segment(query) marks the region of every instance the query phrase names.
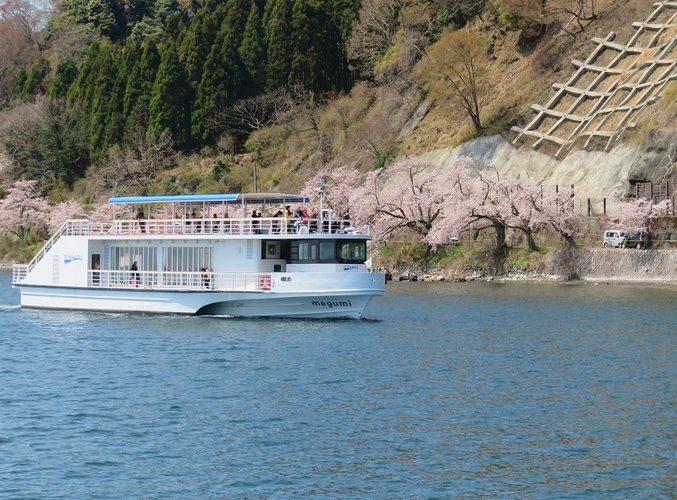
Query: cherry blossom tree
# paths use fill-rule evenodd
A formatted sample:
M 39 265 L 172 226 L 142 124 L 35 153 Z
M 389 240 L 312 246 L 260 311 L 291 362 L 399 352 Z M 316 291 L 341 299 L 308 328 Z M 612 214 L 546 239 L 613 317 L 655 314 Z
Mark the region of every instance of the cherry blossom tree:
M 133 217 L 131 206 L 127 205 L 115 205 L 106 203 L 95 204 L 94 210 L 90 212 L 89 217 L 91 220 L 100 221 L 109 221 L 115 219 L 132 219 Z
M 468 158 L 461 158 L 451 166 L 448 172 L 448 182 L 451 189 L 449 196 L 445 197 L 443 217 L 426 238 L 429 243 L 433 245 L 448 243 L 450 237 L 457 236 L 460 232 L 472 229 L 493 228 L 495 232 L 497 249 L 503 249 L 507 247 L 506 240 L 506 230 L 510 225 L 512 215 L 514 223 L 516 215 L 511 213 L 510 199 L 501 188 L 500 179 L 495 170 L 487 173 L 472 171 L 473 161 Z
M 48 224 L 49 228 L 52 232 L 57 231 L 67 220 L 74 219 L 82 219 L 87 217 L 82 206 L 76 200 L 67 200 L 56 205 L 50 208 Z
M 536 205 L 540 222 L 554 231 L 564 238 L 570 248 L 574 248 L 577 246 L 574 239 L 576 223 L 581 219 L 575 212 L 574 207 L 574 196 L 573 189 L 567 190 L 563 192 L 556 192 L 550 189 L 544 188 L 541 190 L 540 203 Z
M 301 196 L 305 196 L 313 200 L 318 200 L 320 187 L 324 185 L 324 203 L 326 207 L 331 208 L 339 214 L 343 214 L 350 213 L 352 198 L 357 187 L 359 178 L 359 172 L 354 169 L 346 167 L 340 167 L 331 171 L 322 170 L 309 179 L 301 192 Z
M 12 234 L 17 236 L 21 242 L 25 241 L 30 234 L 32 230 L 42 229 L 47 225 L 49 213 L 49 204 L 47 200 L 40 192 L 37 181 L 17 181 L 8 189 L 7 194 L 0 202 L 0 234 Z
M 652 222 L 659 217 L 668 215 L 671 209 L 671 203 L 666 199 L 657 204 L 652 200 L 642 198 L 638 198 L 632 201 L 619 203 L 614 206 L 610 212 L 608 217 L 609 223 L 613 224 L 616 228 L 631 233 L 650 234 Z
M 406 227 L 425 238 L 441 214 L 445 198 L 450 194 L 443 170 L 435 168 L 432 164 L 416 158 L 408 158 L 393 165 L 369 173 L 362 185 L 354 191 L 351 199 L 352 215 L 358 225 L 369 225 L 372 229 L 375 242 L 383 242 L 395 232 Z
M 537 250 L 536 229 L 547 227 L 561 235 L 570 246 L 574 246 L 574 226 L 578 218 L 574 212 L 571 192 L 556 193 L 542 186 L 534 186 L 517 179 L 500 176 L 495 169 L 478 170 L 470 158 L 462 157 L 445 169 L 438 169 L 423 160 L 410 158 L 366 175 L 358 186 L 359 172 L 349 169 L 339 169 L 333 172 L 320 172 L 306 184 L 303 194 L 312 198 L 317 197 L 317 189 L 321 181 L 325 181 L 328 204 L 338 207 L 348 207 L 357 226 L 368 225 L 377 243 L 384 243 L 393 233 L 405 228 L 417 233 L 429 247 L 447 243 L 463 231 L 492 228 L 495 232 L 496 248 L 500 250 L 506 248 L 506 230 L 513 229 L 523 232 L 530 250 Z

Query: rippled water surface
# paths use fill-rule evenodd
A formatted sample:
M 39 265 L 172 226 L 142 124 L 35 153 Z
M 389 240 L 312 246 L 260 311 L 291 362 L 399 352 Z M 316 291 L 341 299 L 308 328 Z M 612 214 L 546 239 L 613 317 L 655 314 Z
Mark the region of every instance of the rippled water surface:
M 8 273 L 0 273 L 0 498 L 24 499 L 231 498 L 253 499 L 362 498 L 396 499 L 677 498 L 677 288 L 534 284 L 389 284 L 386 297 L 374 300 L 367 310 L 368 321 L 286 321 L 100 314 L 20 310 Z

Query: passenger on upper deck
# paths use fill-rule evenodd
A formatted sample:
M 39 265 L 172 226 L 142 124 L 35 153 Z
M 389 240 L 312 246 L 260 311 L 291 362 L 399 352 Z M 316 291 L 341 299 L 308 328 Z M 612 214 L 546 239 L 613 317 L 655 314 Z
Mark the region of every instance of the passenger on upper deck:
M 292 213 L 289 205 L 287 205 L 284 210 L 283 216 L 286 229 L 287 233 L 291 231 L 291 225 Z
M 273 233 L 277 233 L 276 234 L 280 232 L 280 224 L 278 221 L 274 221 L 273 224 Z M 273 218 L 277 219 L 281 218 L 283 215 L 283 211 L 279 210 L 274 214 Z
M 252 223 L 252 229 L 254 234 L 259 234 L 259 221 L 253 220 Z M 255 210 L 253 210 L 251 216 L 252 219 L 260 218 L 262 216 Z
M 141 233 L 145 233 L 145 220 L 144 222 L 145 217 L 144 213 L 141 207 L 137 208 L 137 212 L 135 217 L 138 221 L 140 230 Z
M 194 210 L 191 215 L 192 219 L 196 219 L 194 222 L 194 227 L 193 232 L 196 233 L 200 233 L 202 228 L 202 224 L 200 220 L 198 218 L 197 214 Z

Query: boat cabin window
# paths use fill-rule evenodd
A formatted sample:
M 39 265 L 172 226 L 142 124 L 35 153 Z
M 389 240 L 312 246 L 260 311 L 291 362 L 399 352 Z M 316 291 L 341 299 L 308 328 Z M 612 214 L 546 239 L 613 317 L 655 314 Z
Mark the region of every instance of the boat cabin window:
M 366 259 L 366 241 L 362 240 L 302 240 L 291 242 L 290 262 L 295 263 L 308 263 L 312 262 L 325 263 L 364 263 Z
M 366 260 L 366 242 L 362 241 L 353 241 L 343 242 L 341 241 L 337 243 L 338 261 L 342 263 L 364 263 Z

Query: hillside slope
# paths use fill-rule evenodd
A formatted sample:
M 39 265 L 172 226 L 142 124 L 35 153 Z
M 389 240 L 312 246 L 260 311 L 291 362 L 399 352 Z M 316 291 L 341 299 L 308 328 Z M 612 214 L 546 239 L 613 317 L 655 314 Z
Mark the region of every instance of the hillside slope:
M 590 197 L 594 212 L 601 213 L 604 198 L 611 204 L 632 193 L 637 181 L 661 182 L 670 178 L 675 157 L 673 124 L 677 108 L 673 103 L 677 90 L 673 84 L 663 86 L 654 103 L 645 108 L 632 129 L 626 129 L 611 141 L 590 142 L 585 151 L 581 140 L 556 157 L 559 146 L 547 141 L 532 149 L 533 141 L 521 140 L 512 145 L 518 134 L 514 129 L 527 126 L 535 115 L 531 105 L 545 105 L 556 93 L 555 84 L 569 81 L 576 70 L 572 60 L 586 60 L 599 45 L 591 40 L 608 37 L 614 31 L 614 44 L 627 44 L 656 9 L 654 4 L 637 0 L 605 2 L 597 19 L 574 37 L 561 33 L 543 36 L 533 46 L 523 47 L 519 31 L 509 31 L 490 15 L 468 27 L 490 41 L 491 66 L 487 75 L 490 92 L 483 96 L 483 138 L 473 131 L 468 118 L 449 92 L 444 92 L 444 80 L 400 82 L 375 88 L 359 86 L 349 95 L 335 100 L 321 113 L 320 128 L 315 138 L 319 143 L 323 139 L 332 146 L 325 162 L 318 161 L 310 144 L 297 135 L 293 142 L 295 148 L 303 150 L 307 156 L 300 158 L 292 148 L 286 148 L 286 162 L 296 165 L 300 174 L 338 165 L 370 167 L 383 151 L 392 158 L 410 155 L 421 156 L 443 167 L 459 155 L 471 156 L 484 166 L 497 168 L 501 174 L 529 179 L 530 183 L 551 186 L 575 186 L 579 203 L 586 203 Z M 336 121 L 337 110 L 342 110 L 347 119 L 341 131 L 330 129 Z M 425 56 L 417 66 L 429 64 Z

